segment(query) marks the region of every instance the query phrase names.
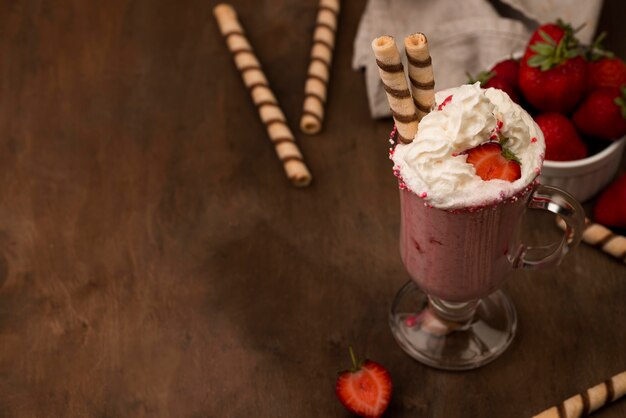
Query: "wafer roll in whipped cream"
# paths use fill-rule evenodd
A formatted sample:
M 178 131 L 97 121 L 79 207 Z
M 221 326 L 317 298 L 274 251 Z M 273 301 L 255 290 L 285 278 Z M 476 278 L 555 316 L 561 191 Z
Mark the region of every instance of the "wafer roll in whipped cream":
M 249 90 L 253 101 L 257 108 L 260 117 L 265 126 L 271 141 L 289 179 L 293 185 L 300 187 L 307 186 L 311 181 L 312 177 L 305 163 L 284 115 L 255 54 L 237 18 L 236 12 L 229 4 L 218 4 L 213 11 L 221 32 L 225 38 L 228 48 L 232 54 L 237 68 L 241 73 L 244 83 Z
M 398 49 L 394 38 L 390 36 L 382 36 L 373 40 L 372 45 L 379 71 L 380 76 L 388 99 L 395 123 L 398 131 L 399 139 L 402 143 L 410 143 L 414 138 L 418 128 L 418 118 L 411 94 L 409 89 Z
M 626 263 L 626 237 L 614 233 L 609 229 L 602 225 L 593 222 L 587 218 L 585 221 L 586 225 L 583 234 L 583 241 L 591 246 L 598 247 L 608 254 Z M 561 217 L 557 216 L 556 218 L 557 224 L 561 229 L 565 229 L 565 223 Z
M 586 416 L 590 413 L 611 402 L 612 402 L 626 394 L 626 371 L 614 376 L 602 383 L 592 387 L 583 392 L 568 399 L 556 406 L 552 407 L 541 413 L 532 418 L 576 418 Z
M 303 105 L 303 112 L 299 128 L 306 134 L 317 134 L 321 129 L 324 118 L 324 108 L 327 98 L 327 88 L 330 77 L 330 71 L 340 8 L 339 0 L 320 0 L 313 38 L 313 42 L 305 87 L 305 97 Z
M 427 39 L 425 35 L 421 33 L 416 33 L 404 38 L 405 49 L 408 61 L 408 71 L 411 88 L 412 96 L 419 120 L 430 111 L 435 102 L 435 95 L 434 90 L 435 84 L 431 57 L 429 51 Z

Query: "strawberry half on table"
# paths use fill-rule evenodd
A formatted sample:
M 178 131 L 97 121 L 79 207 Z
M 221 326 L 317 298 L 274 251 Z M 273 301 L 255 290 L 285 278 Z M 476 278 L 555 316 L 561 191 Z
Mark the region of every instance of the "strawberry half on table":
M 381 365 L 377 363 L 366 359 L 358 363 L 351 346 L 349 350 L 352 361 L 352 368 L 344 371 L 339 374 L 336 384 L 336 394 L 342 404 L 351 412 L 362 417 L 371 418 L 376 418 L 381 417 L 388 405 L 391 397 L 392 389 L 392 384 L 390 375 L 386 369 Z
M 568 25 L 559 22 L 555 24 L 542 25 L 532 36 L 520 65 L 519 76 L 519 88 L 528 102 L 538 110 L 565 113 L 569 113 L 581 99 L 586 89 L 587 78 L 587 64 L 581 55 L 582 51 L 574 37 L 572 28 Z
M 495 142 L 487 142 L 467 151 L 467 162 L 474 166 L 477 175 L 486 181 L 497 179 L 513 182 L 521 177 L 521 164 L 514 154 L 499 143 Z

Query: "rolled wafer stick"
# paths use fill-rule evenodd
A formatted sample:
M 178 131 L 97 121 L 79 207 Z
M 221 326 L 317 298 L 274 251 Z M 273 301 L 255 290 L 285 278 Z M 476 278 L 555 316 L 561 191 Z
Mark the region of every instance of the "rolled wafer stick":
M 405 49 L 408 61 L 408 71 L 411 88 L 412 96 L 419 120 L 430 111 L 435 102 L 434 88 L 435 84 L 431 57 L 429 51 L 427 39 L 425 35 L 421 33 L 416 33 L 409 36 L 404 39 Z
M 593 222 L 587 218 L 585 220 L 585 228 L 582 239 L 586 243 L 592 246 L 600 248 L 605 252 L 625 263 L 626 263 L 626 237 L 614 233 L 604 226 Z M 564 231 L 566 226 L 561 217 L 556 216 L 557 225 Z
M 385 35 L 374 39 L 372 45 L 381 78 L 398 132 L 399 140 L 403 143 L 410 143 L 414 139 L 418 126 L 418 118 L 404 72 L 404 69 L 396 43 L 393 37 Z
M 309 185 L 312 177 L 295 142 L 293 134 L 287 124 L 285 116 L 279 104 L 272 91 L 259 62 L 237 18 L 237 14 L 232 6 L 225 4 L 218 4 L 213 10 L 214 14 L 221 32 L 225 38 L 228 48 L 232 53 L 237 68 L 241 73 L 244 83 L 249 90 L 253 101 L 257 108 L 261 119 L 265 126 L 271 141 L 289 179 L 294 186 L 301 187 Z
M 576 418 L 587 415 L 605 405 L 612 402 L 626 394 L 626 371 L 614 376 L 602 383 L 592 387 L 581 393 L 569 398 L 558 405 L 550 408 L 532 418 Z
M 324 108 L 327 97 L 327 86 L 329 82 L 332 59 L 332 55 L 334 48 L 340 4 L 339 0 L 320 0 L 313 38 L 313 43 L 305 88 L 305 97 L 303 105 L 303 112 L 300 122 L 300 129 L 307 134 L 317 134 L 321 129 L 324 117 Z

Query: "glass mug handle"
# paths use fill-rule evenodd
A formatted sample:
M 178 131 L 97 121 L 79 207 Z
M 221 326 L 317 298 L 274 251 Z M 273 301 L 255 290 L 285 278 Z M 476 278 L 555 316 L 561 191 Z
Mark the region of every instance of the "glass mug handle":
M 515 268 L 535 269 L 554 266 L 558 265 L 567 253 L 578 245 L 582 237 L 585 220 L 584 210 L 578 202 L 570 195 L 562 190 L 552 186 L 538 185 L 533 192 L 528 203 L 528 208 L 546 210 L 557 214 L 564 220 L 566 227 L 562 239 L 558 242 L 547 246 L 533 247 L 522 245 L 513 264 Z

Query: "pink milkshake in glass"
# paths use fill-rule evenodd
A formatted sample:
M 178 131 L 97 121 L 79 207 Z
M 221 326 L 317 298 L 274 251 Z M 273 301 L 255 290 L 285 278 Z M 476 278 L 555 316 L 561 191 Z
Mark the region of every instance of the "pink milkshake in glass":
M 476 83 L 436 93 L 436 108 L 421 120 L 414 140 L 409 144 L 398 144 L 391 152 L 395 175 L 399 178 L 401 210 L 400 248 L 402 260 L 412 280 L 400 290 L 392 306 L 390 321 L 394 335 L 404 350 L 413 357 L 434 367 L 456 370 L 475 368 L 492 361 L 508 347 L 515 333 L 517 315 L 509 298 L 499 289 L 514 268 L 531 268 L 558 264 L 563 257 L 580 239 L 584 214 L 579 204 L 567 194 L 555 188 L 538 185 L 535 180 L 542 166 L 545 150 L 544 135 L 529 115 L 503 92 L 495 89 L 482 89 Z M 547 248 L 538 249 L 525 246 L 518 236 L 527 207 L 545 209 L 561 215 L 569 226 L 562 240 Z M 514 160 L 515 176 L 487 177 L 501 168 L 490 159 L 474 157 L 478 151 L 496 148 L 505 157 L 497 162 Z

